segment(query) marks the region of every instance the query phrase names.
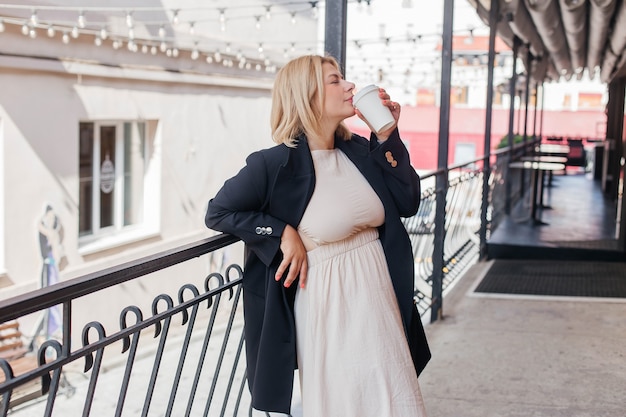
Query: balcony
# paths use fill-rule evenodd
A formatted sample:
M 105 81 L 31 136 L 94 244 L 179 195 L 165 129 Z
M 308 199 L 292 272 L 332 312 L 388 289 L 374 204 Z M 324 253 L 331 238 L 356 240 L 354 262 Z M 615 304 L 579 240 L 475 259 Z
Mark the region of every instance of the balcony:
M 416 268 L 415 297 L 424 320 L 435 322 L 426 326 L 434 356 L 420 380 L 426 404 L 432 415 L 477 415 L 517 415 L 515 409 L 538 410 L 532 415 L 548 415 L 555 410 L 585 411 L 598 406 L 608 415 L 623 404 L 623 395 L 608 387 L 623 387 L 626 370 L 620 353 L 625 325 L 616 318 L 622 316 L 626 294 L 626 263 L 597 261 L 609 252 L 612 256 L 604 261 L 624 260 L 615 240 L 615 204 L 598 197 L 599 184 L 585 171 L 556 176 L 545 197 L 552 209 L 543 208 L 540 218 L 548 224 L 537 226 L 519 218 L 528 212 L 529 179 L 508 168 L 509 161 L 528 151 L 528 145 L 496 152 L 490 158 L 488 196 L 483 200 L 484 173 L 482 159 L 423 177 L 422 205 L 416 216 L 404 220 L 413 244 Z M 241 297 L 242 263 L 238 249 L 242 243 L 232 236 L 219 235 L 0 302 L 0 323 L 14 324 L 2 337 L 5 343 L 21 339 L 22 350 L 9 346 L 3 352 L 0 415 L 24 416 L 81 415 L 188 415 L 223 416 L 254 415 L 246 385 Z M 79 318 L 71 313 L 77 303 L 101 302 L 134 284 L 153 289 L 151 300 L 138 300 L 121 310 Z M 23 317 L 35 315 L 51 321 L 56 311 L 63 320 L 60 338 L 35 337 L 29 340 L 14 336 Z M 437 209 L 437 176 L 447 175 L 444 246 L 441 254 L 434 253 L 435 227 L 441 214 Z M 159 285 L 168 274 L 184 274 L 186 263 L 206 263 L 207 276 L 185 276 L 186 284 L 167 293 Z M 486 231 L 489 259 L 479 259 L 481 228 Z M 582 246 L 572 249 L 572 242 L 613 241 L 614 247 Z M 568 293 L 568 277 L 576 275 L 583 292 Z M 443 296 L 447 313 L 431 316 L 433 307 Z M 433 266 L 438 255 L 443 259 L 442 274 Z M 293 414 L 298 415 L 300 403 L 295 392 Z M 604 284 L 607 293 L 589 297 Z M 485 283 L 488 276 L 495 282 L 495 290 Z M 573 258 L 555 256 L 572 251 Z M 604 271 L 602 280 L 594 271 Z

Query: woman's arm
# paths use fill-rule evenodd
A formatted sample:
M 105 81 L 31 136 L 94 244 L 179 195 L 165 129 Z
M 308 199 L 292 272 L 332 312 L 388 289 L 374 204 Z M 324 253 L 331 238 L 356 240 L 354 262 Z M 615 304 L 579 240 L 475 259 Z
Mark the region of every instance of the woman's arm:
M 421 193 L 420 180 L 418 175 L 410 162 L 410 157 L 405 145 L 400 138 L 398 130 L 395 128 L 386 141 L 380 143 L 376 140 L 376 136 L 372 134 L 370 140 L 370 151 L 373 157 L 382 168 L 384 178 L 398 208 L 399 212 L 402 217 L 409 217 L 417 213 L 421 199 Z
M 205 225 L 209 228 L 239 237 L 254 251 L 264 264 L 270 265 L 279 250 L 281 236 L 285 227 L 286 223 L 264 212 L 267 203 L 269 190 L 267 169 L 263 155 L 259 152 L 255 152 L 248 157 L 245 166 L 233 177 L 227 180 L 214 198 L 210 199 L 205 219 Z
M 305 248 L 295 228 L 266 212 L 271 191 L 269 186 L 270 180 L 266 162 L 261 152 L 256 152 L 247 157 L 246 164 L 237 175 L 226 181 L 221 189 L 214 198 L 210 200 L 205 218 L 205 223 L 209 228 L 239 237 L 245 242 L 249 249 L 253 251 L 266 266 L 270 265 L 279 253 L 283 257 L 278 267 L 275 279 L 280 280 L 285 272 L 287 272 L 284 283 L 286 287 L 290 286 L 295 279 L 300 275 L 300 285 L 305 286 L 307 268 Z

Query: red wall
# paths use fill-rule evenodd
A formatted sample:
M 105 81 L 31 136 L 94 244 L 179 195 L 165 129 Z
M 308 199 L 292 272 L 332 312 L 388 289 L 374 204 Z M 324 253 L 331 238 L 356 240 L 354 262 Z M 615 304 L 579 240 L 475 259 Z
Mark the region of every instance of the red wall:
M 439 123 L 439 107 L 421 107 L 403 106 L 399 127 L 402 139 L 408 142 L 413 166 L 419 170 L 434 170 L 437 166 L 437 158 Z M 528 115 L 527 134 L 531 136 L 534 130 L 537 135 L 570 137 L 593 138 L 603 138 L 606 124 L 606 117 L 603 111 L 579 111 L 575 112 L 563 111 L 544 111 L 541 133 L 540 112 L 537 113 L 538 122 L 534 128 L 534 109 L 529 109 Z M 449 136 L 449 164 L 453 163 L 456 143 L 475 143 L 476 157 L 483 156 L 486 109 L 474 109 L 452 108 L 450 113 Z M 496 147 L 502 137 L 508 133 L 509 115 L 508 109 L 494 109 L 492 116 L 492 134 L 491 141 L 492 149 Z M 361 121 L 356 117 L 346 120 L 350 129 L 362 135 L 369 135 L 369 131 Z M 523 134 L 524 111 L 515 113 L 513 128 L 515 133 Z M 522 118 L 518 133 L 518 115 Z

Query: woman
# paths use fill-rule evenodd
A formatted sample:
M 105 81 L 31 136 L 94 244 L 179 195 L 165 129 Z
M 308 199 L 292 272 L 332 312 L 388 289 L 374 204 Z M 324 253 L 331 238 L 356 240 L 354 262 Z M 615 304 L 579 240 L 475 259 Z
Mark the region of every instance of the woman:
M 209 204 L 205 221 L 209 228 L 238 236 L 247 244 L 243 283 L 247 371 L 253 408 L 289 414 L 295 367 L 299 369 L 304 417 L 405 417 L 425 416 L 417 376 L 430 356 L 425 339 L 416 336 L 422 326 L 413 303 L 413 260 L 409 238 L 399 217 L 416 214 L 420 199 L 419 178 L 410 164 L 409 157 L 396 128 L 401 109 L 382 88 L 379 97 L 391 111 L 396 122 L 391 128 L 367 139 L 350 133 L 343 123 L 344 119 L 360 113 L 351 104 L 355 85 L 344 80 L 336 61 L 330 57 L 304 56 L 288 62 L 278 73 L 274 85 L 271 118 L 272 138 L 280 145 L 250 154 L 244 168 L 234 177 L 228 180 Z

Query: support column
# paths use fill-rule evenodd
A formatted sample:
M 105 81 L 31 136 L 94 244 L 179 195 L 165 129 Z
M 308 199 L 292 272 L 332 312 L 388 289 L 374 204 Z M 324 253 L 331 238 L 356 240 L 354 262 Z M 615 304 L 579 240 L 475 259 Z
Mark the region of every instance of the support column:
M 324 50 L 326 54 L 334 57 L 338 62 L 345 77 L 347 34 L 347 0 L 327 0 L 325 3 L 325 46 Z
M 493 85 L 495 58 L 495 40 L 499 15 L 499 0 L 491 0 L 491 4 L 489 18 L 489 25 L 490 29 L 489 38 L 488 64 L 487 68 L 488 74 L 486 106 L 485 134 L 484 138 L 483 167 L 482 166 L 483 175 L 481 213 L 481 224 L 479 233 L 480 247 L 480 251 L 479 255 L 481 259 L 487 259 L 487 243 L 486 239 L 487 229 L 487 211 L 489 204 L 490 179 L 491 171 L 490 161 L 491 147 L 492 116 L 493 100 Z
M 441 93 L 438 153 L 438 168 L 436 176 L 436 210 L 434 234 L 432 292 L 431 323 L 443 317 L 443 278 L 444 256 L 446 199 L 448 190 L 448 157 L 450 113 L 450 99 L 452 52 L 453 20 L 454 0 L 444 0 L 444 11 L 442 41 Z
M 517 77 L 517 57 L 521 43 L 521 40 L 515 36 L 513 42 L 513 46 L 512 50 L 513 54 L 513 64 L 510 82 L 510 88 L 509 92 L 510 96 L 508 133 L 508 146 L 509 146 L 506 158 L 507 162 L 511 161 L 513 153 L 514 131 L 515 105 L 517 89 L 516 91 Z M 509 216 L 511 209 L 511 179 L 508 171 L 508 167 L 502 169 L 505 171 L 505 214 Z M 521 99 L 520 101 L 520 108 L 521 106 Z

